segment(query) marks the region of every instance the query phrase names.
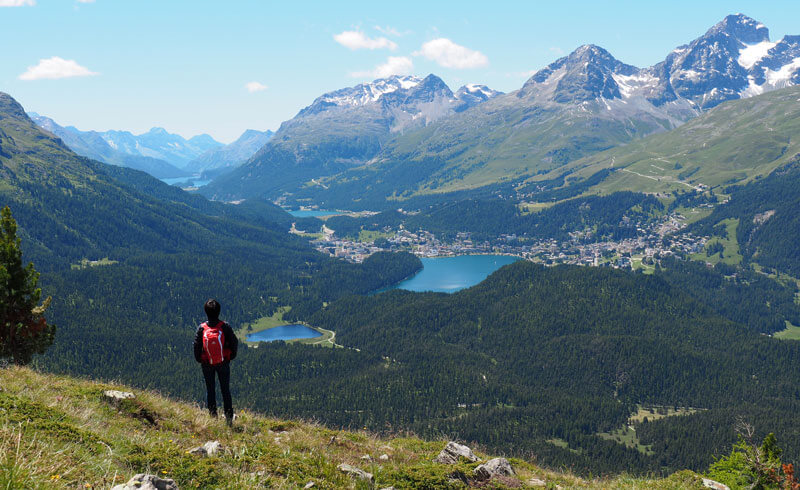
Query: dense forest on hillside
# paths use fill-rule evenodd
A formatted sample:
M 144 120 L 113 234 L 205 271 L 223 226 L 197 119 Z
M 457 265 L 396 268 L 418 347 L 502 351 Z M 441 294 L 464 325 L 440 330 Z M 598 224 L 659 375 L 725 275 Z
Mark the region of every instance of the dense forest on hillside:
M 343 216 L 335 216 L 328 219 L 326 225 L 342 236 L 357 236 L 360 230 L 380 230 L 387 226 L 396 228 L 401 224 L 410 231 L 423 229 L 443 238 L 453 238 L 459 232 L 470 232 L 475 239 L 493 239 L 503 234 L 514 234 L 531 238 L 566 240 L 571 232 L 592 229 L 595 237 L 619 239 L 636 235 L 636 222 L 652 219 L 665 209 L 663 204 L 652 196 L 628 192 L 619 192 L 608 196 L 588 196 L 564 201 L 535 213 L 524 214 L 513 201 L 497 200 L 464 200 L 432 206 L 417 213 L 404 214 L 396 210 L 385 211 L 373 216 L 358 218 Z M 622 222 L 625 215 L 630 220 Z
M 383 431 L 412 430 L 423 435 L 456 437 L 512 454 L 536 457 L 541 464 L 573 467 L 582 472 L 665 472 L 684 467 L 704 469 L 715 451 L 724 451 L 734 441 L 732 415 L 745 415 L 762 431 L 776 431 L 791 458 L 800 453 L 800 442 L 793 433 L 800 394 L 794 384 L 800 344 L 769 339 L 718 315 L 713 309 L 662 278 L 613 270 L 561 266 L 548 268 L 521 261 L 500 270 L 482 284 L 453 295 L 394 291 L 373 296 L 348 296 L 305 318 L 317 326 L 335 330 L 344 350 L 272 342 L 242 351 L 234 366 L 234 387 L 237 403 L 276 415 L 312 418 L 334 425 Z M 166 297 L 153 308 L 144 308 L 132 298 L 82 294 L 80 283 L 59 307 L 58 316 L 70 315 L 70 325 L 93 325 L 93 329 L 63 328 L 56 344 L 39 365 L 50 370 L 117 379 L 191 399 L 202 400 L 202 382 L 188 350 L 193 328 L 183 318 L 200 319 L 192 299 L 169 298 L 169 287 L 153 287 L 152 298 Z M 645 433 L 656 454 L 647 455 L 596 435 L 621 428 L 638 404 L 703 408 L 699 414 L 650 422 Z M 127 269 L 108 267 L 90 271 L 100 275 L 88 283 L 114 282 L 108 275 L 128 276 Z M 239 320 L 250 306 L 233 302 L 226 318 Z M 705 424 L 702 438 L 686 433 L 681 423 Z M 70 308 L 69 301 L 90 301 L 95 308 Z M 68 284 L 52 284 L 56 290 L 70 291 Z M 775 400 L 768 408 L 760 404 L 763 399 Z M 146 330 L 132 324 L 146 322 Z M 681 439 L 667 444 L 678 433 Z

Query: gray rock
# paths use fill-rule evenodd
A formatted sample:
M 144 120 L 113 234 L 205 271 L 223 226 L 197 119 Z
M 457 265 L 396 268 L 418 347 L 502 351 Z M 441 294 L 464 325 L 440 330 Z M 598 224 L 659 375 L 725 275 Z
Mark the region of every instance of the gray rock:
M 217 455 L 224 451 L 224 448 L 219 441 L 208 441 L 202 446 L 197 447 L 188 451 L 192 454 L 204 457 L 212 457 Z
M 382 454 L 379 458 L 380 461 L 387 461 L 389 460 L 389 456 L 386 454 Z
M 337 466 L 338 469 L 351 477 L 360 479 L 372 483 L 374 478 L 372 474 L 348 464 L 342 463 Z
M 527 486 L 532 487 L 545 487 L 547 484 L 545 480 L 540 479 L 536 478 L 532 478 L 526 482 Z
M 474 470 L 474 474 L 477 479 L 483 481 L 499 476 L 509 477 L 515 475 L 515 472 L 509 462 L 504 458 L 494 458 L 479 466 Z
M 312 488 L 316 486 L 315 482 L 311 481 L 304 486 L 304 489 L 308 489 Z
M 474 454 L 469 447 L 450 441 L 433 461 L 437 463 L 446 464 L 458 464 L 459 458 L 463 457 L 470 462 L 475 462 L 480 459 Z
M 111 490 L 178 490 L 178 487 L 172 479 L 163 479 L 154 475 L 144 474 L 137 474 L 128 481 L 127 483 L 114 486 Z
M 726 485 L 707 478 L 703 478 L 702 481 L 704 486 L 715 490 L 730 490 L 730 488 Z
M 103 398 L 115 407 L 119 407 L 120 403 L 124 400 L 129 399 L 135 399 L 135 394 L 128 392 L 124 392 L 116 390 L 107 390 L 103 392 Z
M 370 455 L 364 455 L 359 458 L 363 461 L 368 462 L 372 462 L 372 459 Z

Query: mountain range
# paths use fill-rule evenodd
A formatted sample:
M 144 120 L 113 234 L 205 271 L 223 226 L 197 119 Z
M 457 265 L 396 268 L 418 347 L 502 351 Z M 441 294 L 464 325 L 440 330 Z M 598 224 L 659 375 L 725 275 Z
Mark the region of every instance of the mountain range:
M 430 75 L 424 78 L 413 76 L 394 76 L 324 94 L 316 99 L 292 119 L 283 123 L 272 139 L 245 165 L 249 170 L 243 172 L 236 170 L 216 180 L 208 193 L 219 198 L 226 198 L 237 194 L 246 187 L 248 196 L 263 195 L 296 187 L 311 179 L 327 176 L 370 162 L 393 136 L 406 133 L 480 104 L 502 94 L 482 85 L 466 85 L 454 93 L 438 76 Z
M 453 94 L 434 74 L 421 81 L 412 77 L 392 77 L 323 95 L 282 125 L 275 138 L 245 165 L 207 186 L 206 195 L 222 199 L 287 196 L 300 202 L 334 203 L 343 208 L 356 208 L 364 199 L 374 201 L 481 188 L 503 182 L 519 184 L 579 159 L 653 133 L 669 131 L 724 102 L 749 97 L 796 84 L 800 79 L 800 36 L 786 36 L 775 42 L 770 41 L 768 28 L 743 14 L 729 15 L 698 38 L 671 51 L 661 63 L 641 69 L 621 62 L 601 47 L 587 44 L 536 72 L 521 88 L 506 95 L 480 89 L 481 97 L 466 97 L 476 93 L 465 88 Z
M 91 131 L 81 131 L 72 126 L 64 127 L 59 125 L 53 119 L 31 112 L 30 117 L 37 125 L 61 139 L 70 149 L 82 156 L 113 165 L 128 167 L 144 171 L 158 178 L 172 178 L 186 176 L 184 171 L 162 159 L 139 155 L 133 155 L 113 148 L 103 137 L 102 133 Z
M 146 156 L 162 159 L 180 168 L 186 167 L 189 162 L 211 149 L 221 147 L 222 143 L 217 142 L 210 136 L 206 134 L 197 135 L 187 140 L 179 135 L 167 132 L 164 128 L 155 127 L 146 133 L 135 135 L 128 131 L 111 130 L 101 133 L 102 138 L 113 148 L 128 154 Z
M 208 178 L 224 172 L 244 163 L 269 141 L 274 134 L 271 130 L 261 131 L 248 129 L 235 141 L 227 145 L 210 149 L 205 152 L 187 164 L 184 170 L 191 173 L 199 173 Z
M 214 149 L 222 148 L 222 144 L 205 134 L 187 140 L 176 134 L 169 133 L 162 128 L 155 128 L 138 136 L 126 131 L 82 131 L 72 126 L 61 126 L 51 118 L 30 112 L 29 117 L 40 127 L 59 137 L 71 149 L 80 155 L 113 165 L 128 167 L 144 171 L 158 178 L 172 178 L 190 175 L 194 171 L 188 167 L 189 162 Z

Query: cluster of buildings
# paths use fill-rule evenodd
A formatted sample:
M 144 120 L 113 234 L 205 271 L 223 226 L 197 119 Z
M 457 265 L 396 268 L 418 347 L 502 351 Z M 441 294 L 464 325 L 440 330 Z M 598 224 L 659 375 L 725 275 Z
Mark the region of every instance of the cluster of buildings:
M 435 257 L 476 254 L 501 254 L 518 256 L 530 260 L 547 264 L 569 264 L 629 268 L 642 264 L 652 264 L 660 257 L 681 253 L 692 254 L 702 251 L 707 239 L 687 233 L 678 233 L 685 225 L 685 220 L 680 214 L 670 214 L 657 221 L 645 223 L 624 223 L 636 230 L 635 236 L 618 240 L 598 241 L 591 230 L 570 233 L 567 240 L 537 239 L 511 234 L 503 234 L 491 240 L 477 240 L 468 232 L 458 233 L 455 238 L 446 241 L 425 230 L 408 231 L 401 226 L 399 230 L 383 229 L 384 238 L 367 243 L 336 236 L 335 231 L 326 229 L 323 237 L 312 242 L 317 250 L 358 264 L 377 251 L 407 251 L 421 257 Z

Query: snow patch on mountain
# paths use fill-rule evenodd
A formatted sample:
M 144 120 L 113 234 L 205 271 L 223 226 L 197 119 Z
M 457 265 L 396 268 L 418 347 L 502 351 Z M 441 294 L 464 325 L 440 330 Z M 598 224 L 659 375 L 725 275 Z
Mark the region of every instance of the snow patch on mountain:
M 739 52 L 738 63 L 744 68 L 749 70 L 758 62 L 765 57 L 772 48 L 777 45 L 777 42 L 763 41 L 762 42 L 744 46 Z
M 383 96 L 401 90 L 407 90 L 417 86 L 422 82 L 421 78 L 414 76 L 394 76 L 388 78 L 376 80 L 372 82 L 358 85 L 354 87 L 338 90 L 322 96 L 317 99 L 312 106 L 318 103 L 329 104 L 340 106 L 362 106 L 376 101 Z
M 623 98 L 629 98 L 635 95 L 644 88 L 652 89 L 658 85 L 660 79 L 645 71 L 639 71 L 641 72 L 631 75 L 626 75 L 615 73 L 612 74 L 613 79 L 617 84 Z

